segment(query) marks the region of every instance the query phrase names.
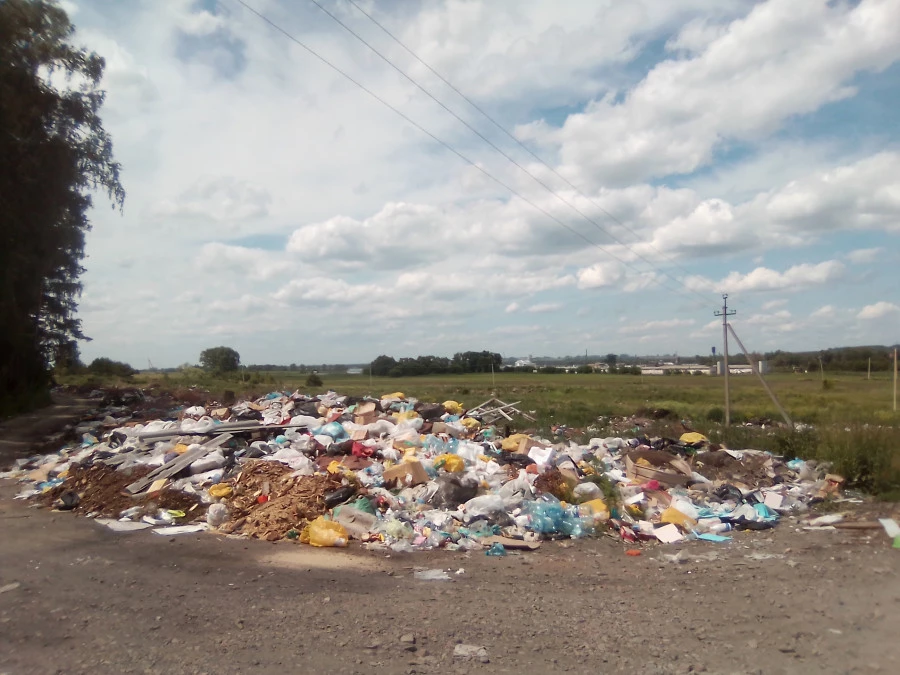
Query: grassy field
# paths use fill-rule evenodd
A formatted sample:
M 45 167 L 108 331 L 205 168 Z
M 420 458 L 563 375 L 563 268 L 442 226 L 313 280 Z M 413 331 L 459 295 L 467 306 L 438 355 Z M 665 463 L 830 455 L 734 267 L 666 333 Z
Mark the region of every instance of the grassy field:
M 567 374 L 551 375 L 518 373 L 454 375 L 371 379 L 357 375 L 322 375 L 323 386 L 312 390 L 304 385 L 306 374 L 281 372 L 258 373 L 241 379 L 213 379 L 195 368 L 185 373 L 165 375 L 141 373 L 129 384 L 146 387 L 155 384 L 167 389 L 195 386 L 208 390 L 214 398 L 231 389 L 239 396 L 258 395 L 277 390 L 318 393 L 331 389 L 343 394 L 379 396 L 398 391 L 425 401 L 457 400 L 468 408 L 495 396 L 507 402 L 520 401 L 519 408 L 536 416 L 535 430 L 545 434 L 559 424 L 584 430 L 581 439 L 604 433 L 607 418 L 664 409 L 672 413 L 649 431 L 662 435 L 676 435 L 682 421 L 728 447 L 767 449 L 777 453 L 834 462 L 835 470 L 847 476 L 858 486 L 892 498 L 900 498 L 900 413 L 892 412 L 892 385 L 889 373 L 879 373 L 868 380 L 864 374 L 828 374 L 825 384 L 817 374 L 772 374 L 766 379 L 794 421 L 815 426 L 800 432 L 770 427 L 740 426 L 741 421 L 764 418 L 780 421 L 780 414 L 754 376 L 730 377 L 733 427 L 723 428 L 723 378 L 704 376 L 644 376 L 592 374 Z
M 256 383 L 208 378 L 200 370 L 166 377 L 144 373 L 135 376 L 134 385 L 147 386 L 155 382 L 167 387 L 198 386 L 206 388 L 214 395 L 227 389 L 243 394 L 261 394 L 276 389 L 295 390 L 317 393 L 330 389 L 346 394 L 375 396 L 398 391 L 425 401 L 458 400 L 467 407 L 478 404 L 494 395 L 505 401 L 522 401 L 520 408 L 535 411 L 544 422 L 583 426 L 593 423 L 599 416 L 630 415 L 641 409 L 666 408 L 697 423 L 720 419 L 724 405 L 722 378 L 705 376 L 645 376 L 590 374 L 570 374 L 550 375 L 517 373 L 450 375 L 397 378 L 373 378 L 356 375 L 322 375 L 323 387 L 311 390 L 304 386 L 306 374 L 279 372 L 260 373 Z M 891 381 L 887 373 L 880 373 L 869 381 L 864 374 L 829 374 L 826 389 L 818 375 L 774 374 L 766 378 L 794 421 L 816 424 L 893 424 L 900 421 L 900 416 L 891 411 Z M 743 375 L 731 377 L 732 419 L 736 421 L 762 417 L 781 419 L 777 410 L 755 377 Z

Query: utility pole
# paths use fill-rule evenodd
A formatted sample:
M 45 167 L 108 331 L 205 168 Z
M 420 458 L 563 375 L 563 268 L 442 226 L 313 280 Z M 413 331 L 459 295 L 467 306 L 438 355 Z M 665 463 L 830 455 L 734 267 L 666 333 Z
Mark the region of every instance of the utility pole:
M 868 360 L 867 376 L 867 380 L 871 380 L 871 357 L 869 357 Z
M 728 317 L 736 314 L 735 310 L 729 311 L 727 305 L 728 294 L 723 294 L 723 307 L 721 312 L 715 311 L 714 316 L 722 316 L 724 349 L 723 355 L 724 375 L 725 405 L 725 425 L 730 426 L 730 406 L 729 383 L 728 344 Z
M 897 413 L 897 392 L 898 370 L 898 351 L 895 347 L 893 356 L 894 356 L 893 384 L 893 411 Z

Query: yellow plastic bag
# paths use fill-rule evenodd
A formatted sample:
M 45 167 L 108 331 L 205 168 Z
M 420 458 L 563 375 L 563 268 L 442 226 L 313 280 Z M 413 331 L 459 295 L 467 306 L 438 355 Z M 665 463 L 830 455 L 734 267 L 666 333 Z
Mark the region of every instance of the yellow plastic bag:
M 661 522 L 674 524 L 684 530 L 692 529 L 697 523 L 697 521 L 671 506 L 661 513 L 660 520 Z
M 233 492 L 232 486 L 226 483 L 219 483 L 210 487 L 208 491 L 210 496 L 214 498 L 227 498 L 232 496 Z
M 464 410 L 463 406 L 458 402 L 451 400 L 447 400 L 443 404 L 445 411 L 453 415 L 460 415 Z
M 598 498 L 581 503 L 580 507 L 589 509 L 595 514 L 608 513 L 609 510 L 607 505 L 601 498 Z
M 405 397 L 403 393 L 401 392 L 396 392 L 394 393 L 386 394 L 382 395 L 381 399 L 391 399 L 395 398 L 400 399 L 404 399 Z
M 530 437 L 525 434 L 513 434 L 502 441 L 501 446 L 502 450 L 510 452 L 517 451 L 522 440 Z
M 405 412 L 397 413 L 395 416 L 398 423 L 418 418 L 419 414 L 414 410 L 410 410 Z
M 481 423 L 477 419 L 467 417 L 461 420 L 461 424 L 466 427 L 467 430 L 472 431 L 479 429 L 481 427 Z
M 464 460 L 460 456 L 450 453 L 447 453 L 436 456 L 434 460 L 434 468 L 443 468 L 446 472 L 456 473 L 463 472 L 465 468 Z
M 306 527 L 301 534 L 300 541 L 316 547 L 343 547 L 347 546 L 349 537 L 345 528 L 340 524 L 333 521 L 327 520 L 323 517 L 319 516 Z
M 179 443 L 174 446 L 173 451 L 178 454 L 183 454 L 188 451 L 189 446 L 187 444 Z
M 680 441 L 687 444 L 693 444 L 703 442 L 708 442 L 708 438 L 705 436 L 697 432 L 689 432 L 684 434 L 680 437 Z

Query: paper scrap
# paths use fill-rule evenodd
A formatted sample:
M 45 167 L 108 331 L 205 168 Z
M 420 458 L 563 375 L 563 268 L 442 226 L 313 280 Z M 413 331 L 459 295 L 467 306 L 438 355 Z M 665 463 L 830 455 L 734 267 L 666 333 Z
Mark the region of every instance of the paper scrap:
M 625 500 L 625 505 L 631 505 L 639 503 L 645 499 L 645 496 L 643 492 L 640 492 Z
M 208 525 L 205 523 L 199 523 L 195 524 L 158 527 L 152 531 L 160 535 L 174 535 L 200 532 L 208 529 Z
M 123 521 L 105 518 L 98 518 L 94 521 L 116 532 L 128 532 L 146 529 L 153 526 L 152 525 L 144 522 Z
M 764 504 L 771 509 L 779 509 L 783 502 L 784 496 L 776 492 L 769 492 L 765 494 Z
M 884 529 L 886 534 L 890 539 L 894 539 L 900 536 L 900 527 L 895 520 L 888 518 L 877 519 Z
M 830 525 L 833 525 L 842 521 L 843 519 L 843 514 L 828 514 L 810 520 L 809 524 L 814 527 Z
M 667 524 L 654 530 L 654 534 L 658 540 L 664 543 L 674 543 L 685 539 L 674 524 Z

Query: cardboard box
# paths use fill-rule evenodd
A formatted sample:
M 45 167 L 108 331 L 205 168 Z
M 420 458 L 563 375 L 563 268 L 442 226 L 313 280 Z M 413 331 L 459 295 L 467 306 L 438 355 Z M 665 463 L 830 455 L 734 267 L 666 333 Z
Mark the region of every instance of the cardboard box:
M 660 451 L 638 451 L 630 453 L 625 456 L 626 470 L 626 476 L 635 482 L 642 483 L 654 480 L 667 487 L 686 486 L 691 479 L 690 465 L 683 460 Z M 640 459 L 644 459 L 653 466 L 648 467 L 637 463 Z
M 399 479 L 406 484 L 411 485 L 417 485 L 429 482 L 428 475 L 421 463 L 417 460 L 412 460 L 399 463 L 385 470 L 383 474 L 384 480 L 388 480 Z

